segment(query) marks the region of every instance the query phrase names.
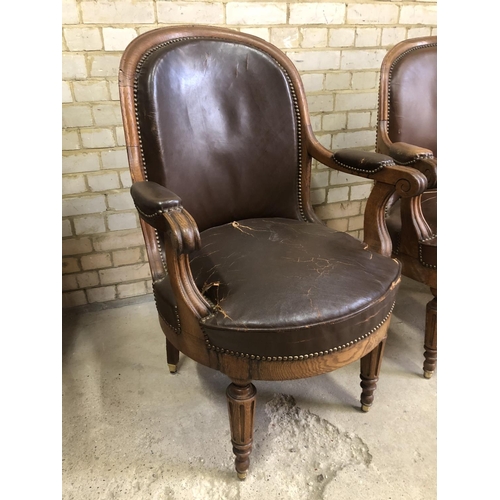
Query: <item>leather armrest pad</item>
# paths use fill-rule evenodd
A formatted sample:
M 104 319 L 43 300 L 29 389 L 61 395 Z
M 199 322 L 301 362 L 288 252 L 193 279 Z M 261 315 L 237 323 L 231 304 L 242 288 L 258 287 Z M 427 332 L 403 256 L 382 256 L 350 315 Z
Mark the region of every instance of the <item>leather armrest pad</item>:
M 358 172 L 369 173 L 374 173 L 382 170 L 385 166 L 394 165 L 394 160 L 389 156 L 381 154 L 351 149 L 344 149 L 337 151 L 332 155 L 332 159 L 337 163 L 345 168 Z
M 397 163 L 402 164 L 408 164 L 413 163 L 421 159 L 428 158 L 434 158 L 433 152 L 431 150 L 417 146 L 402 142 L 397 142 L 391 144 L 389 148 L 389 154 Z
M 132 184 L 130 191 L 135 204 L 139 212 L 143 215 L 151 217 L 160 214 L 165 211 L 173 208 L 177 208 L 181 206 L 181 200 L 177 195 L 161 185 L 150 181 L 143 181 Z

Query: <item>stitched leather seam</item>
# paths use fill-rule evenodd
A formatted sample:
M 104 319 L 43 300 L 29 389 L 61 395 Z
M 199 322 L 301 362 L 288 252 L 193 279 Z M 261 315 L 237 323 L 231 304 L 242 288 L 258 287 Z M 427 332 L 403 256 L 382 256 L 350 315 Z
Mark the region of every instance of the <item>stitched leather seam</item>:
M 415 156 L 412 160 L 405 162 L 394 160 L 398 165 L 403 165 L 403 166 L 412 164 L 416 163 L 420 160 L 425 159 L 433 159 L 434 157 L 435 156 L 431 153 L 420 153 Z
M 369 174 L 371 173 L 375 173 L 381 170 L 386 166 L 389 166 L 394 165 L 394 161 L 390 160 L 383 160 L 379 162 L 379 166 L 378 166 L 374 169 L 361 169 L 354 167 L 351 166 L 339 161 L 332 154 L 332 157 L 333 161 L 347 169 L 360 172 Z
M 207 350 L 211 350 L 223 354 L 259 361 L 301 361 L 316 357 L 337 353 L 351 346 L 360 341 L 364 340 L 380 328 L 390 317 L 395 305 L 395 301 L 387 314 L 377 326 L 373 328 L 367 333 L 351 341 L 333 348 L 301 355 L 285 356 L 263 356 L 252 354 L 244 353 L 223 348 L 218 347 L 212 344 L 202 325 L 200 325 L 205 338 L 205 342 Z

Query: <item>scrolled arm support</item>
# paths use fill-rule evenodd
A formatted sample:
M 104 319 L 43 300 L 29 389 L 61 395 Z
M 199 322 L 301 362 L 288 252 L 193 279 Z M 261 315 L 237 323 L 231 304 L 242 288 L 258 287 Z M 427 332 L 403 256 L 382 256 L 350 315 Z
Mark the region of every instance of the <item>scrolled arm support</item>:
M 388 155 L 393 158 L 397 165 L 410 166 L 422 172 L 428 178 L 428 188 L 435 188 L 437 184 L 437 160 L 431 150 L 403 142 L 397 142 L 395 143 L 390 143 L 388 149 Z

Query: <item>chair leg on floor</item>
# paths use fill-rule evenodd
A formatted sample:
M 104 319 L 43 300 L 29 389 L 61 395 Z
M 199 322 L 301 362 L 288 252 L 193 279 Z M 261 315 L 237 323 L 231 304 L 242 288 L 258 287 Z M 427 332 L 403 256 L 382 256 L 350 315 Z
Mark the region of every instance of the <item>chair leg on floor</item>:
M 361 358 L 361 373 L 360 375 L 361 381 L 360 385 L 362 389 L 361 400 L 361 411 L 368 412 L 373 403 L 374 398 L 373 394 L 376 388 L 379 376 L 383 354 L 386 340 L 384 339 L 368 354 Z
M 435 297 L 426 305 L 426 319 L 424 351 L 424 355 L 425 359 L 423 367 L 424 375 L 425 378 L 430 379 L 432 376 L 436 367 L 437 359 L 437 290 L 431 288 L 431 291 Z
M 172 345 L 166 338 L 166 349 L 167 361 L 170 373 L 175 374 L 177 370 L 177 366 L 179 359 L 179 350 Z
M 235 467 L 239 479 L 243 481 L 246 477 L 250 462 L 249 457 L 252 449 L 254 420 L 256 397 L 256 389 L 254 385 L 250 383 L 246 385 L 238 385 L 232 382 L 228 387 L 226 393 L 228 404 L 229 415 L 231 434 L 231 439 L 235 456 Z

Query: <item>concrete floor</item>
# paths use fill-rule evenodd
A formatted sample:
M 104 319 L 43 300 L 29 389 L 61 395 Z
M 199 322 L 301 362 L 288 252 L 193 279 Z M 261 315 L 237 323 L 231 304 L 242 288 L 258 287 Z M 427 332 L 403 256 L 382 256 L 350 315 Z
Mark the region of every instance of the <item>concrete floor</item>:
M 437 374 L 429 381 L 422 377 L 425 305 L 431 297 L 427 287 L 403 278 L 392 320 L 374 406 L 366 415 L 359 410 L 359 362 L 322 376 L 290 382 L 255 382 L 258 393 L 253 452 L 248 479 L 240 483 L 234 473 L 225 395 L 228 380 L 224 375 L 195 363 L 182 355 L 177 375 L 170 375 L 166 366 L 164 338 L 158 323 L 153 299 L 149 297 L 101 310 L 75 309 L 63 312 L 63 500 L 96 499 L 235 500 L 310 499 L 427 500 L 436 499 L 436 390 Z

